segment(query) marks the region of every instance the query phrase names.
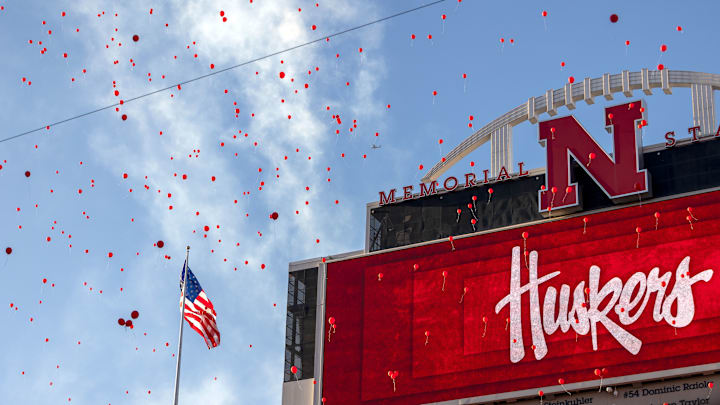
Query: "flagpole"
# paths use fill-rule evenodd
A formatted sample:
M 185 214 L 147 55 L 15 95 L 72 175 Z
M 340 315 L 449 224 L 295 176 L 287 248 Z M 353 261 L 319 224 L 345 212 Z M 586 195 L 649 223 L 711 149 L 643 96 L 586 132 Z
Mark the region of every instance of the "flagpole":
M 190 246 L 187 246 L 186 257 L 183 270 L 182 287 L 181 306 L 180 327 L 178 347 L 175 382 L 174 395 L 174 405 L 178 405 L 179 384 L 180 372 L 180 368 L 182 347 L 182 343 L 184 320 L 185 297 L 186 287 L 186 280 L 189 254 Z

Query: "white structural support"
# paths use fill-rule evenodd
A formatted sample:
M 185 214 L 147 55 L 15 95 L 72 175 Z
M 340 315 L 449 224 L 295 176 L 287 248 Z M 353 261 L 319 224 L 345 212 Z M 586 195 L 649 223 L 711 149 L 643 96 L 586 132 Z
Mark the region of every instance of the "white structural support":
M 715 134 L 716 129 L 715 124 L 715 107 L 713 90 L 712 85 L 706 84 L 692 84 L 691 87 L 692 100 L 693 122 L 694 126 L 699 126 L 701 135 Z
M 573 110 L 577 101 L 584 101 L 591 105 L 596 97 L 602 96 L 611 101 L 614 93 L 622 93 L 630 98 L 635 90 L 642 90 L 645 95 L 652 95 L 652 88 L 661 89 L 664 94 L 672 94 L 672 87 L 691 87 L 694 125 L 701 126 L 701 135 L 715 134 L 716 116 L 713 90 L 720 90 L 720 74 L 714 74 L 688 71 L 650 70 L 644 69 L 637 72 L 624 71 L 618 74 L 606 74 L 597 78 L 586 78 L 580 82 L 569 84 L 557 90 L 549 90 L 542 96 L 529 98 L 528 101 L 500 116 L 484 126 L 460 143 L 426 173 L 421 181 L 426 182 L 439 179 L 440 175 L 482 145 L 492 139 L 491 158 L 491 174 L 495 176 L 500 167 L 504 166 L 509 169 L 512 165 L 512 127 L 527 121 L 533 124 L 538 123 L 538 116 L 545 112 L 552 116 L 557 115 L 557 108 L 564 106 Z
M 491 171 L 492 175 L 497 175 L 501 167 L 511 168 L 513 164 L 512 141 L 512 126 L 508 124 L 494 130 L 491 135 Z

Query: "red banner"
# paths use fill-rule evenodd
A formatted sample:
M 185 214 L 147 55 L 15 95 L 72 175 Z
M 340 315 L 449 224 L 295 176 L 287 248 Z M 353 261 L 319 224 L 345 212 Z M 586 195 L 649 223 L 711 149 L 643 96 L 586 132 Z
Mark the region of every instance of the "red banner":
M 713 274 L 720 266 L 720 191 L 554 221 L 454 240 L 455 249 L 446 241 L 327 264 L 326 318 L 334 317 L 334 329 L 326 322 L 322 392 L 327 404 L 424 403 L 555 386 L 561 377 L 566 384 L 599 379 L 594 370 L 603 370 L 605 378 L 720 362 L 720 275 Z

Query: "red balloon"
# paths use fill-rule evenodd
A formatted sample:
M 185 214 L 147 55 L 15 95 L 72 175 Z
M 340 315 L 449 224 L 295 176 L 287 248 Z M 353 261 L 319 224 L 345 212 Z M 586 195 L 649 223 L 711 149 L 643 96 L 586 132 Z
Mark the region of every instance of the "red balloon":
M 30 177 L 31 173 L 30 171 L 26 171 L 25 173 L 25 177 L 28 178 Z
M 164 246 L 164 242 L 162 240 L 158 240 L 156 244 L 158 248 L 163 248 Z
M 571 84 L 574 83 L 574 79 L 575 80 L 573 76 L 571 76 L 568 78 L 568 82 Z
M 591 160 L 596 158 L 596 154 L 592 152 L 589 155 L 589 159 L 591 159 Z
M 551 189 L 551 191 L 553 194 L 557 192 L 557 187 L 553 186 Z
M 595 368 L 594 373 L 596 376 L 600 376 L 601 375 L 601 371 L 600 369 L 596 369 Z
M 492 188 L 489 188 L 488 191 L 489 194 L 493 194 L 493 192 L 494 192 Z
M 125 114 L 124 113 L 121 117 L 121 118 L 123 121 L 127 120 L 127 115 Z
M 522 235 L 522 238 L 526 240 L 529 236 L 529 233 L 527 232 L 522 232 L 521 237 Z
M 660 217 L 660 213 L 659 212 L 655 212 L 654 215 L 655 218 L 659 218 Z
M 118 321 L 117 321 L 120 326 L 125 326 L 126 324 L 126 322 L 123 318 L 119 318 Z
M 563 378 L 559 378 L 558 381 L 558 383 L 561 385 L 565 383 L 563 382 L 565 382 Z
M 611 14 L 610 16 L 610 20 L 612 23 L 616 23 L 619 19 L 618 15 L 616 14 Z
M 125 322 L 125 326 L 128 327 L 133 328 L 133 322 L 130 320 L 126 320 Z
M 270 214 L 269 218 L 273 220 L 277 220 L 279 216 L 280 215 L 276 212 L 274 212 Z
M 548 11 L 543 10 L 541 14 L 543 16 L 541 17 L 546 17 L 548 13 L 546 12 Z
M 539 390 L 538 393 L 538 395 L 542 397 L 544 394 L 545 393 L 541 390 Z
M 661 52 L 666 52 L 667 48 L 667 45 L 666 44 L 662 44 L 660 48 Z
M 136 310 L 135 310 L 131 312 L 131 318 L 133 319 L 137 319 L 139 316 L 139 312 Z
M 291 372 L 294 374 L 296 374 L 298 370 L 296 366 L 292 366 L 291 368 Z
M 330 325 L 334 325 L 335 323 L 335 318 L 333 317 L 329 317 L 328 321 Z
M 12 249 L 11 247 L 7 247 L 5 250 L 6 254 L 9 255 L 12 253 Z
M 285 76 L 285 73 L 284 72 L 280 72 L 279 75 L 279 76 L 282 80 Z
M 642 229 L 641 227 L 636 227 L 636 233 L 641 233 Z
M 419 268 L 419 264 L 414 264 L 413 266 L 413 270 L 417 271 Z
M 139 41 L 139 37 L 136 33 L 132 38 L 134 42 L 138 42 Z

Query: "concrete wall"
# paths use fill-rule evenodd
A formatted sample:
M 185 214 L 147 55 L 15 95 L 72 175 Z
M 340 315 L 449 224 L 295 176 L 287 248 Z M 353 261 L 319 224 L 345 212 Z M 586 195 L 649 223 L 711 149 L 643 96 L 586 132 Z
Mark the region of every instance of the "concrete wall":
M 285 382 L 283 386 L 282 405 L 313 405 L 314 389 L 313 379 L 304 379 L 304 380 Z

